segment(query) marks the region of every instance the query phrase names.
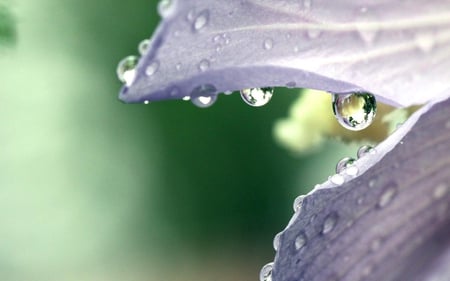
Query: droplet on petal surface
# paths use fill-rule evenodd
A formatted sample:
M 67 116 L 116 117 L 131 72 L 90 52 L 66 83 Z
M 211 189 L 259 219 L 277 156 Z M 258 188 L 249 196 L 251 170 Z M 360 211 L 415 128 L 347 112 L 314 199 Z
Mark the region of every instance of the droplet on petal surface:
M 205 59 L 204 59 L 202 60 L 201 60 L 198 66 L 199 70 L 203 72 L 204 71 L 205 71 L 210 67 L 210 63 L 209 60 Z
M 278 251 L 280 244 L 281 233 L 282 234 L 281 232 L 277 234 L 274 238 L 273 242 L 273 246 L 275 251 Z
M 191 99 L 192 103 L 198 107 L 202 108 L 206 108 L 212 106 L 215 102 L 217 99 L 217 95 L 213 95 L 209 96 L 202 96 L 194 97 Z
M 354 164 L 355 161 L 356 160 L 350 157 L 345 157 L 338 162 L 336 166 L 336 173 L 340 173 L 342 172 L 349 167 Z
M 258 107 L 266 105 L 270 100 L 272 97 L 274 90 L 275 89 L 268 87 L 264 87 L 266 88 L 250 88 L 241 90 L 241 96 L 244 101 L 249 105 L 254 107 Z
M 344 127 L 350 130 L 357 131 L 367 128 L 373 121 L 376 115 L 377 106 L 375 97 L 372 94 L 363 92 L 354 92 L 356 93 L 342 94 L 334 94 L 332 104 L 334 114 L 339 123 Z
M 264 266 L 263 267 L 260 272 L 260 281 L 272 281 L 272 277 L 271 279 L 273 267 L 273 262 L 272 262 L 270 263 L 269 263 Z
M 193 27 L 194 31 L 198 31 L 203 28 L 208 24 L 209 18 L 209 11 L 207 10 L 202 10 L 195 19 L 193 25 Z
M 298 212 L 301 208 L 303 201 L 305 197 L 304 195 L 301 195 L 296 198 L 295 199 L 293 205 L 294 212 Z
M 155 74 L 158 71 L 159 67 L 159 62 L 157 61 L 153 61 L 155 62 L 150 63 L 148 67 L 146 68 L 145 72 L 147 76 L 151 76 Z
M 342 185 L 345 181 L 345 179 L 343 175 L 339 174 L 335 174 L 335 175 L 329 177 L 330 182 L 331 182 L 336 185 L 338 186 Z
M 269 50 L 273 48 L 273 40 L 270 38 L 268 38 L 264 40 L 263 45 L 264 49 Z
M 161 17 L 163 17 L 167 16 L 168 12 L 170 9 L 172 5 L 172 0 L 160 0 L 157 7 L 158 12 Z
M 322 228 L 322 234 L 326 234 L 332 231 L 335 227 L 337 223 L 338 217 L 337 213 L 332 213 L 326 217 Z
M 307 239 L 304 233 L 301 233 L 296 237 L 294 245 L 297 251 L 301 249 L 306 245 Z
M 141 55 L 145 55 L 148 50 L 150 44 L 150 40 L 148 39 L 144 39 L 146 40 L 141 41 L 138 47 L 139 54 Z
M 138 63 L 138 58 L 135 56 L 128 56 L 119 62 L 116 72 L 119 80 L 129 86 L 133 83 L 136 75 L 136 67 Z
M 369 154 L 375 154 L 376 151 L 375 150 L 372 146 L 368 145 L 364 145 L 359 148 L 357 152 L 357 157 L 360 158 L 361 158 Z
M 380 197 L 377 205 L 379 208 L 383 208 L 386 206 L 393 200 L 397 193 L 397 185 L 392 185 L 390 186 L 384 190 Z

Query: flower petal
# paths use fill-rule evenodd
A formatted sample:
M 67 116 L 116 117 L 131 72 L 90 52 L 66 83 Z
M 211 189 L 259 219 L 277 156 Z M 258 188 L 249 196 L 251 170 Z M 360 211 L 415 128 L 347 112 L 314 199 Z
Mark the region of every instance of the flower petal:
M 447 88 L 450 75 L 450 0 L 410 1 L 352 1 L 344 0 L 332 1 L 310 0 L 234 0 L 228 1 L 206 0 L 173 0 L 164 2 L 159 9 L 164 18 L 151 40 L 149 49 L 139 62 L 135 82 L 130 86 L 124 86 L 119 97 L 126 102 L 141 102 L 148 100 L 180 99 L 186 96 L 208 95 L 226 91 L 254 87 L 295 85 L 300 88 L 311 88 L 335 92 L 346 92 L 361 90 L 372 92 L 382 101 L 399 106 L 425 103 L 439 96 Z
M 448 280 L 448 275 L 434 279 L 437 274 L 449 274 L 448 263 L 450 254 L 450 158 L 450 99 L 424 106 L 386 140 L 376 147 L 375 153 L 364 156 L 354 163 L 359 170 L 359 176 L 354 177 L 344 172 L 338 176 L 345 178 L 345 183 L 339 187 L 329 181 L 317 187 L 303 199 L 302 205 L 280 237 L 280 244 L 275 260 L 272 279 L 277 281 L 370 280 Z

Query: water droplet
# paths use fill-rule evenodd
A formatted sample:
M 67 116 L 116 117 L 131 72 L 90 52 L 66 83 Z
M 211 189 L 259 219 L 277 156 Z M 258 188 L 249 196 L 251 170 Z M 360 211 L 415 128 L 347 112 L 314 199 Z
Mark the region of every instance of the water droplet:
M 294 246 L 295 244 L 295 248 L 297 251 L 300 250 L 306 245 L 307 241 L 306 235 L 304 233 L 300 233 L 296 238 L 295 241 Z
M 312 0 L 303 0 L 303 7 L 305 11 L 309 11 L 311 9 L 312 5 Z
M 287 83 L 286 82 L 286 87 L 289 88 L 295 88 L 296 86 L 296 82 L 292 81 L 291 81 Z
M 357 200 L 357 204 L 360 205 L 361 205 L 365 202 L 364 201 L 363 197 L 359 197 Z
M 370 186 L 368 187 L 372 187 L 371 188 L 375 186 L 376 182 L 376 180 L 374 179 L 372 179 L 370 180 L 368 185 Z
M 215 103 L 217 99 L 216 89 L 213 85 L 209 84 L 206 84 L 195 88 L 191 93 L 191 100 L 193 104 L 199 107 L 204 108 L 208 107 Z
M 224 94 L 226 95 L 230 95 L 234 92 L 232 91 L 225 91 Z
M 177 63 L 176 66 L 176 70 L 179 71 L 181 70 L 182 64 L 181 63 Z
M 209 60 L 205 59 L 204 59 L 202 60 L 201 60 L 198 66 L 199 70 L 203 72 L 204 71 L 205 71 L 210 67 L 210 63 Z
M 360 158 L 361 158 L 369 154 L 375 154 L 376 152 L 376 151 L 372 146 L 368 145 L 364 145 L 359 148 L 357 152 L 357 157 Z
M 186 17 L 186 19 L 190 22 L 192 22 L 194 20 L 195 16 L 195 10 L 193 9 L 191 9 L 188 13 Z
M 345 181 L 345 178 L 340 174 L 336 174 L 330 177 L 329 178 L 330 182 L 331 182 L 336 185 L 338 186 L 342 185 Z
M 249 105 L 254 107 L 258 107 L 266 105 L 270 100 L 272 97 L 274 90 L 275 89 L 268 87 L 264 87 L 266 88 L 252 88 L 244 89 L 240 91 L 242 99 Z
M 194 31 L 198 31 L 203 28 L 208 24 L 209 18 L 209 12 L 208 10 L 204 10 L 200 12 L 194 21 L 193 26 Z
M 338 174 L 342 172 L 346 169 L 354 164 L 355 160 L 354 158 L 349 157 L 345 157 L 338 162 L 336 166 L 336 173 Z
M 125 85 L 130 86 L 134 81 L 136 74 L 136 67 L 138 63 L 138 58 L 135 56 L 128 56 L 119 62 L 118 66 L 116 70 L 118 78 L 121 82 L 127 84 Z
M 307 30 L 307 34 L 310 39 L 314 39 L 319 37 L 321 35 L 322 31 L 320 29 L 314 28 L 312 28 Z
M 339 123 L 344 127 L 350 130 L 358 131 L 367 128 L 373 121 L 376 115 L 377 106 L 375 97 L 371 94 L 362 92 L 355 92 L 357 93 L 343 94 L 334 94 L 332 104 L 334 114 Z
M 150 44 L 150 40 L 148 39 L 144 39 L 146 40 L 141 41 L 138 47 L 138 50 L 141 55 L 145 55 L 147 52 Z
M 270 263 L 269 263 L 264 266 L 263 267 L 260 272 L 260 281 L 272 281 L 271 275 L 272 275 L 273 266 L 273 262 L 272 262 Z
M 433 48 L 435 43 L 435 39 L 433 34 L 429 32 L 425 32 L 423 33 L 417 33 L 414 39 L 415 41 L 416 46 L 421 50 L 426 53 L 430 52 Z
M 280 244 L 281 233 L 282 234 L 281 232 L 277 234 L 274 238 L 273 242 L 273 246 L 275 251 L 278 251 Z
M 147 76 L 151 76 L 155 74 L 158 71 L 159 67 L 159 62 L 157 61 L 153 61 L 155 62 L 149 63 L 151 64 L 147 67 L 145 72 Z
M 172 0 L 160 0 L 157 7 L 158 12 L 161 17 L 163 17 L 167 16 L 169 12 L 172 5 Z
M 377 37 L 379 28 L 375 23 L 376 22 L 370 19 L 371 18 L 366 18 L 366 16 L 362 16 L 362 17 L 359 24 L 357 24 L 356 28 L 360 37 L 366 44 L 370 45 L 374 42 L 376 37 Z
M 449 186 L 446 184 L 442 183 L 437 186 L 436 187 L 433 192 L 433 198 L 438 199 L 440 199 L 444 197 L 449 191 Z
M 303 201 L 305 197 L 305 195 L 301 195 L 297 197 L 296 197 L 294 201 L 293 206 L 294 212 L 296 212 L 300 211 Z
M 144 103 L 146 105 L 150 104 L 149 103 L 149 100 L 145 100 Z
M 192 98 L 192 103 L 197 106 L 201 108 L 205 108 L 209 107 L 214 104 L 217 99 L 217 96 L 215 95 L 213 96 L 200 96 Z
M 294 47 L 294 51 L 295 53 L 299 52 L 299 47 L 297 46 Z
M 272 39 L 270 38 L 268 38 L 264 40 L 263 45 L 264 49 L 269 50 L 273 48 L 273 43 L 274 43 Z
M 182 99 L 182 100 L 187 101 L 188 101 L 192 98 L 189 96 L 184 96 Z
M 333 212 L 325 218 L 325 219 L 322 230 L 322 234 L 326 234 L 332 231 L 335 227 L 337 223 L 338 217 L 337 213 L 335 213 Z
M 380 208 L 382 208 L 386 206 L 393 200 L 397 193 L 397 185 L 392 185 L 387 188 L 384 191 L 379 198 L 377 206 Z
M 370 245 L 370 250 L 373 252 L 377 251 L 381 246 L 382 240 L 381 238 L 377 238 L 373 240 Z

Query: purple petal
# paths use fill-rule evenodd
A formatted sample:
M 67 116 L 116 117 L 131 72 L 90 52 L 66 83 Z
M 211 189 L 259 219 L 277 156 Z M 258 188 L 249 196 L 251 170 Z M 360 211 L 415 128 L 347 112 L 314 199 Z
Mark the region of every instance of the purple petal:
M 172 0 L 171 6 L 159 8 L 164 18 L 151 40 L 149 51 L 139 62 L 136 79 L 130 87 L 124 86 L 119 97 L 126 102 L 141 102 L 147 100 L 179 99 L 185 96 L 209 95 L 224 91 L 255 87 L 295 85 L 300 88 L 312 88 L 335 92 L 346 92 L 362 90 L 374 93 L 380 100 L 395 105 L 407 106 L 426 102 L 437 98 L 447 88 L 450 77 L 450 0 L 408 1 L 358 1 L 340 0 L 336 1 L 310 0 L 234 0 L 228 1 L 206 0 Z
M 272 279 L 276 281 L 298 281 L 302 280 L 315 281 L 353 280 L 413 281 L 450 280 L 450 174 L 450 99 L 428 105 L 412 116 L 407 122 L 385 141 L 376 148 L 376 153 L 367 155 L 356 161 L 355 165 L 359 170 L 359 176 L 353 177 L 344 172 L 338 176 L 345 178 L 345 183 L 339 187 L 329 181 L 317 187 L 305 197 L 300 208 L 280 237 L 280 243 L 275 260 Z

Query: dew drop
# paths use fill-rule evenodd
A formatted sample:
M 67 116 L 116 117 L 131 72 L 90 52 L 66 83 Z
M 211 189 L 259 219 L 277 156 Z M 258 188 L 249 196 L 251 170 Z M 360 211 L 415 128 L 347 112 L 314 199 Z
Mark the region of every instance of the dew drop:
M 242 99 L 249 105 L 255 107 L 260 107 L 265 105 L 271 100 L 274 90 L 275 89 L 268 87 L 264 87 L 266 88 L 252 88 L 244 89 L 240 91 Z
M 368 145 L 364 145 L 359 148 L 357 152 L 357 157 L 360 158 L 361 158 L 369 154 L 375 154 L 376 152 L 374 148 L 372 146 Z
M 214 104 L 217 99 L 217 96 L 215 95 L 211 95 L 213 96 L 201 96 L 195 97 L 191 99 L 192 103 L 198 107 L 202 108 L 206 108 L 209 107 Z
M 298 251 L 300 250 L 306 245 L 307 241 L 306 235 L 304 233 L 300 233 L 296 238 L 294 244 L 296 250 Z
M 263 45 L 264 49 L 269 50 L 273 48 L 273 43 L 274 43 L 272 39 L 270 38 L 268 38 L 264 40 Z
M 191 102 L 195 105 L 201 108 L 205 108 L 210 106 L 216 102 L 217 98 L 216 89 L 213 85 L 209 84 L 206 84 L 195 88 L 191 93 Z
M 343 184 L 344 184 L 345 180 L 344 176 L 340 174 L 336 174 L 330 177 L 329 178 L 330 182 L 331 182 L 336 185 L 339 186 Z
M 338 217 L 337 213 L 332 213 L 326 217 L 324 222 L 322 230 L 322 234 L 326 234 L 331 232 L 335 227 L 337 223 Z
M 128 56 L 119 62 L 119 63 L 116 70 L 118 78 L 122 83 L 125 83 L 125 85 L 130 86 L 134 81 L 136 74 L 136 67 L 138 63 L 138 58 L 135 56 Z
M 202 72 L 207 70 L 208 68 L 209 70 L 210 64 L 209 60 L 205 59 L 204 59 L 202 60 L 201 60 L 198 66 L 199 70 L 202 71 Z
M 182 67 L 182 64 L 181 63 L 177 63 L 176 66 L 175 65 L 177 71 L 180 71 Z
M 373 252 L 375 252 L 380 249 L 382 241 L 381 238 L 377 238 L 373 240 L 370 244 L 370 250 Z
M 271 279 L 273 267 L 273 262 L 272 262 L 270 263 L 269 263 L 264 266 L 263 267 L 260 272 L 260 281 L 272 281 L 272 277 Z
M 317 38 L 321 35 L 322 31 L 318 29 L 314 28 L 312 28 L 307 30 L 307 35 L 310 39 L 314 39 Z
M 336 173 L 338 174 L 342 172 L 346 169 L 353 165 L 355 161 L 355 159 L 350 157 L 345 157 L 338 162 L 336 166 Z
M 158 71 L 159 67 L 159 62 L 157 61 L 152 62 L 148 67 L 147 67 L 145 72 L 147 76 L 151 76 L 155 74 Z
M 291 81 L 287 83 L 286 82 L 286 87 L 289 88 L 295 88 L 296 86 L 296 82 L 292 81 Z
M 435 43 L 435 39 L 433 34 L 428 32 L 424 33 L 417 33 L 414 39 L 416 46 L 421 50 L 426 53 L 430 52 L 433 48 Z
M 449 186 L 446 184 L 442 183 L 435 187 L 435 188 L 433 192 L 433 198 L 436 199 L 440 199 L 444 197 L 449 191 Z
M 379 198 L 377 206 L 380 208 L 382 208 L 388 205 L 393 200 L 397 193 L 397 187 L 396 185 L 392 186 L 392 185 L 387 188 L 384 191 Z
M 147 52 L 150 44 L 150 40 L 148 39 L 144 39 L 146 40 L 141 41 L 138 47 L 139 54 L 141 55 L 145 55 Z
M 167 16 L 170 9 L 172 5 L 172 0 L 160 0 L 157 7 L 158 12 L 161 17 L 163 17 Z
M 356 93 L 342 94 L 334 94 L 332 104 L 334 114 L 339 123 L 344 127 L 350 130 L 357 131 L 367 128 L 373 121 L 376 115 L 377 106 L 375 97 L 371 94 L 362 92 L 354 92 Z
M 274 238 L 273 242 L 273 246 L 275 251 L 278 251 L 280 244 L 281 233 L 282 234 L 281 232 L 277 234 Z
M 203 28 L 208 24 L 209 18 L 209 11 L 207 10 L 202 10 L 195 19 L 193 25 L 193 27 L 194 31 L 198 31 Z
M 182 100 L 187 101 L 188 101 L 192 98 L 189 96 L 184 96 L 182 99 Z
M 145 100 L 144 103 L 146 105 L 150 104 L 149 103 L 149 100 Z
M 300 211 L 301 207 L 302 207 L 303 201 L 305 197 L 305 195 L 301 195 L 297 197 L 296 197 L 294 201 L 293 206 L 294 212 L 296 212 Z

